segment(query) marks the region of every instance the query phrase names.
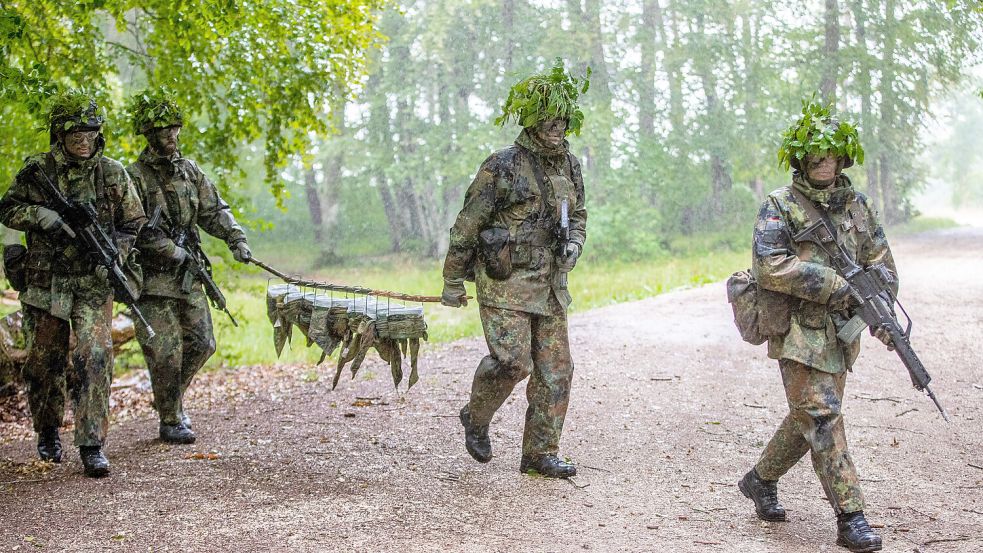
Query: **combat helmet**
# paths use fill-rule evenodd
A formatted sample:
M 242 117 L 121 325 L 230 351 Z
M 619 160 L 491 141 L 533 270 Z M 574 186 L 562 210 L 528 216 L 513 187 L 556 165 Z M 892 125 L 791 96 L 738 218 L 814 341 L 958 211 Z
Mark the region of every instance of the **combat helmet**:
M 864 159 L 864 149 L 860 143 L 857 129 L 854 125 L 841 121 L 832 115 L 832 105 L 823 106 L 814 100 L 804 101 L 800 118 L 784 132 L 778 155 L 780 165 L 798 171 L 803 171 L 801 160 L 807 155 L 824 155 L 831 154 L 844 159 L 843 169 L 850 167 L 856 162 L 862 164 Z
M 94 98 L 83 90 L 72 89 L 55 96 L 51 99 L 48 117 L 49 143 L 54 145 L 58 140 L 59 135 L 74 130 L 99 130 L 105 122 L 105 116 Z
M 160 87 L 145 90 L 132 97 L 129 103 L 128 111 L 132 119 L 134 131 L 138 134 L 146 134 L 154 129 L 176 126 L 183 126 L 183 114 L 172 93 L 164 88 Z

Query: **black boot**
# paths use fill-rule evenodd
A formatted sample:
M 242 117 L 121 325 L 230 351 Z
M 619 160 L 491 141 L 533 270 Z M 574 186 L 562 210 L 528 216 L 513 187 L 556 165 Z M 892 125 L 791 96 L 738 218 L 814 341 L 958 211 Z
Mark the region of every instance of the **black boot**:
M 172 425 L 161 423 L 159 427 L 159 435 L 162 442 L 176 444 L 193 444 L 196 440 L 196 435 L 188 428 L 182 424 Z
M 59 434 L 57 426 L 43 429 L 38 435 L 37 449 L 40 459 L 44 461 L 52 461 L 59 464 L 62 460 L 62 448 Z
M 487 425 L 483 426 L 476 426 L 471 423 L 469 406 L 467 405 L 460 410 L 460 419 L 465 431 L 465 445 L 468 452 L 475 460 L 482 463 L 486 463 L 490 461 L 492 457 L 492 453 L 490 441 L 488 434 L 489 427 Z
M 882 549 L 882 538 L 871 529 L 862 511 L 851 513 L 844 513 L 837 515 L 837 527 L 838 531 L 837 544 L 846 547 L 853 553 L 865 553 L 878 551 Z
M 526 473 L 533 471 L 543 476 L 553 478 L 569 478 L 577 475 L 577 471 L 575 465 L 562 461 L 555 454 L 547 454 L 545 455 L 523 455 L 521 459 L 520 468 L 520 473 Z
M 738 486 L 743 495 L 754 502 L 756 514 L 761 520 L 774 522 L 787 521 L 786 513 L 782 505 L 777 501 L 777 481 L 768 481 L 761 479 L 756 470 L 752 469 L 738 482 Z
M 108 460 L 103 454 L 100 446 L 81 446 L 79 450 L 84 469 L 84 474 L 89 477 L 103 477 L 108 475 L 110 471 L 110 466 Z

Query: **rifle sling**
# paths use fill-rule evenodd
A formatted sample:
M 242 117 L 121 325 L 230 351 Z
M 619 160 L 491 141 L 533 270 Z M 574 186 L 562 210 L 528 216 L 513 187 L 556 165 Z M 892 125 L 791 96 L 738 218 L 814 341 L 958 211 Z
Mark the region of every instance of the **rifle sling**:
M 812 200 L 807 197 L 798 189 L 792 186 L 791 191 L 798 204 L 802 207 L 811 223 L 822 220 L 827 227 L 834 241 L 838 242 L 838 237 L 835 225 L 833 225 L 827 214 L 817 208 Z

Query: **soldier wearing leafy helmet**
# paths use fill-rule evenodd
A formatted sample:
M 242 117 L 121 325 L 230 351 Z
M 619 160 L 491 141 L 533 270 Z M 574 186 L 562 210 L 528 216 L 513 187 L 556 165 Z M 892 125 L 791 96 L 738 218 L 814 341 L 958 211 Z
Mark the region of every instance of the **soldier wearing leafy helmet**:
M 156 222 L 145 227 L 137 242 L 144 256 L 145 283 L 139 306 L 158 335 L 151 338 L 143 328 L 137 328 L 137 336 L 150 372 L 155 406 L 159 416 L 159 437 L 163 442 L 185 444 L 193 443 L 196 438 L 190 417 L 184 409 L 183 398 L 195 375 L 215 351 L 216 347 L 208 301 L 199 280 L 189 273 L 189 256 L 194 256 L 198 263 L 208 264 L 197 245 L 199 228 L 227 243 L 236 260 L 245 264 L 251 257 L 245 234 L 216 188 L 195 162 L 182 156 L 178 146 L 178 139 L 184 123 L 183 114 L 173 97 L 165 89 L 153 89 L 137 94 L 129 104 L 135 132 L 146 137 L 147 145 L 136 162 L 127 167 L 145 210 Z
M 53 97 L 48 120 L 50 151 L 29 157 L 0 203 L 0 223 L 26 233 L 27 250 L 21 299 L 23 305 L 29 352 L 24 369 L 34 427 L 37 434 L 40 459 L 61 462 L 62 454 L 58 429 L 63 418 L 66 389 L 66 371 L 72 367 L 68 381 L 74 403 L 75 421 L 74 437 L 87 476 L 98 477 L 109 474 L 109 463 L 103 452 L 109 423 L 109 397 L 113 366 L 113 347 L 111 331 L 113 292 L 105 266 L 95 264 L 81 240 L 71 237 L 72 232 L 55 209 L 52 199 L 41 183 L 46 178 L 72 203 L 91 205 L 103 230 L 113 239 L 123 259 L 133 262 L 136 251 L 131 249 L 146 218 L 131 182 L 121 164 L 103 155 L 105 141 L 102 132 L 105 119 L 95 100 L 85 92 L 74 90 Z M 77 340 L 68 363 L 70 333 Z
M 559 59 L 550 73 L 531 76 L 513 86 L 497 124 L 516 121 L 524 127 L 512 146 L 495 152 L 482 164 L 466 195 L 463 208 L 450 231 L 450 243 L 444 266 L 443 304 L 455 307 L 466 305 L 465 279 L 475 279 L 480 315 L 490 353 L 478 363 L 468 404 L 460 412 L 468 452 L 479 462 L 489 462 L 492 456 L 488 428 L 494 414 L 519 382 L 529 376 L 526 393 L 528 400 L 520 472 L 535 471 L 547 477 L 568 477 L 576 475 L 576 466 L 557 458 L 558 447 L 568 404 L 573 368 L 568 339 L 566 310 L 572 300 L 566 286 L 566 276 L 575 266 L 586 239 L 586 214 L 581 166 L 564 137 L 572 132 L 579 134 L 583 118 L 576 99 L 587 90 L 589 75 L 582 80 L 569 77 Z
M 772 192 L 761 207 L 754 232 L 752 273 L 760 288 L 781 294 L 790 308 L 768 340 L 768 356 L 778 360 L 790 411 L 763 451 L 756 465 L 738 482 L 741 493 L 754 501 L 757 517 L 769 521 L 786 521 L 785 511 L 777 499 L 777 481 L 808 452 L 811 456 L 812 464 L 837 517 L 837 543 L 857 553 L 881 550 L 881 539 L 871 528 L 864 515 L 865 504 L 857 472 L 847 446 L 842 409 L 845 381 L 859 353 L 859 338 L 845 344 L 836 334 L 852 316 L 851 309 L 857 305 L 845 280 L 822 249 L 810 242 L 797 242 L 792 238 L 817 218 L 826 218 L 835 230 L 835 239 L 863 268 L 881 264 L 896 278 L 896 268 L 885 234 L 866 196 L 856 191 L 842 170 L 864 159 L 856 128 L 833 118 L 829 108 L 813 102 L 804 104 L 801 118 L 785 133 L 779 155 L 782 164 L 793 169 L 792 184 Z M 872 329 L 873 334 L 891 348 L 891 337 L 882 329 Z

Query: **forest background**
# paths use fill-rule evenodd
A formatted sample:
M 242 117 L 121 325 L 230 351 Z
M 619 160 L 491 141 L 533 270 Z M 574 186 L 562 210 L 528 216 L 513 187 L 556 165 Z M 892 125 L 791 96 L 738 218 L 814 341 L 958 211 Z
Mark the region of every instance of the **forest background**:
M 108 155 L 129 163 L 144 145 L 121 110 L 127 97 L 149 84 L 171 87 L 191 117 L 181 136 L 183 154 L 201 162 L 245 223 L 257 257 L 287 270 L 327 280 L 421 293 L 440 293 L 440 259 L 464 193 L 482 159 L 512 142 L 519 129 L 493 126 L 510 84 L 562 57 L 575 75 L 592 68 L 591 89 L 582 99 L 586 118 L 582 135 L 570 137 L 571 147 L 584 164 L 589 208 L 588 242 L 583 260 L 570 280 L 576 310 L 648 296 L 676 287 L 716 281 L 747 265 L 751 225 L 763 196 L 790 179 L 777 160 L 779 137 L 811 95 L 834 104 L 841 117 L 858 123 L 867 162 L 848 171 L 858 188 L 866 192 L 893 232 L 955 223 L 918 216 L 921 205 L 983 209 L 983 110 L 979 49 L 983 38 L 983 5 L 980 1 L 764 0 L 350 0 L 187 1 L 176 9 L 166 0 L 89 0 L 80 2 L 0 0 L 0 116 L 0 187 L 7 187 L 26 155 L 47 149 L 45 134 L 38 131 L 44 98 L 57 88 L 86 85 L 110 108 Z M 266 277 L 233 263 L 226 249 L 212 242 L 219 283 L 229 288 L 231 308 L 245 324 L 237 330 L 217 313 L 219 352 L 211 364 L 263 364 L 275 360 L 263 301 Z M 432 340 L 446 340 L 481 332 L 474 307 L 466 309 L 427 308 Z M 297 343 L 286 360 L 313 361 L 318 355 Z

